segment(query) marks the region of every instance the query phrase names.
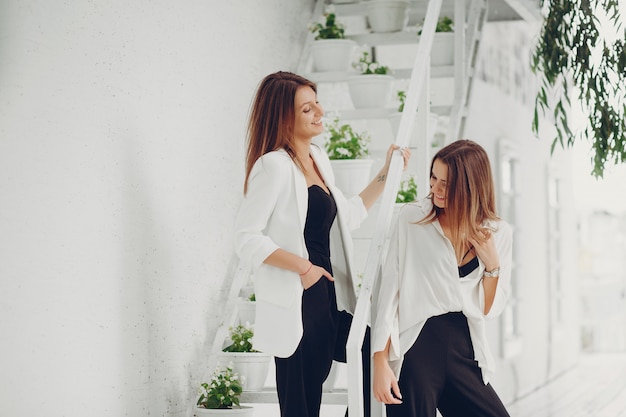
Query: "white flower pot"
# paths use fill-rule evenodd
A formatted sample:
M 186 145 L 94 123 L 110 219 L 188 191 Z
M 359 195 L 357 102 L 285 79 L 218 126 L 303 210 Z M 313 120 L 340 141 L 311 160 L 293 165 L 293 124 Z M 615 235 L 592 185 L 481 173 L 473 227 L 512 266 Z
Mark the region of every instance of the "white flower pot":
M 373 32 L 396 32 L 402 30 L 408 22 L 408 16 L 409 0 L 370 0 L 366 2 L 366 12 L 369 24 Z
M 431 52 L 431 66 L 449 66 L 454 64 L 454 32 L 440 32 L 435 34 L 433 41 Z
M 356 109 L 371 108 L 386 108 L 389 101 L 391 89 L 394 78 L 389 75 L 367 74 L 365 75 L 357 75 L 348 77 L 347 81 L 350 95 L 353 105 Z
M 354 159 L 350 160 L 330 160 L 335 178 L 335 185 L 348 197 L 350 197 L 358 194 L 368 185 L 371 180 L 371 173 L 370 173 L 373 162 L 371 159 Z
M 238 313 L 239 323 L 248 327 L 246 324 L 254 325 L 255 322 L 256 304 L 255 302 L 243 299 L 239 299 L 238 302 Z
M 347 39 L 320 39 L 312 42 L 311 49 L 314 71 L 323 72 L 339 71 L 344 72 L 349 70 L 353 59 L 353 55 L 357 45 L 355 41 Z
M 260 352 L 220 352 L 220 362 L 227 364 L 232 362 L 232 368 L 239 376 L 244 378 L 242 382 L 243 391 L 260 391 L 264 387 L 268 372 L 271 355 Z
M 392 132 L 392 140 L 395 141 L 399 128 L 400 121 L 402 116 L 402 112 L 397 112 L 392 114 L 389 118 L 390 123 Z
M 242 406 L 239 408 L 235 407 L 230 409 L 217 409 L 195 408 L 195 414 L 197 417 L 212 416 L 210 417 L 219 416 L 228 416 L 249 417 L 253 416 L 254 412 L 254 408 L 249 406 Z

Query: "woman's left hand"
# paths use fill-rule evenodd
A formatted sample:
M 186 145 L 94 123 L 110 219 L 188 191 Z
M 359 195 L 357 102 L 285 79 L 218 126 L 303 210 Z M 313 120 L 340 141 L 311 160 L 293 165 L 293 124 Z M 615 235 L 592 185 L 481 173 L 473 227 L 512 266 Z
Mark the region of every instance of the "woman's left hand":
M 408 147 L 401 148 L 397 145 L 391 144 L 387 152 L 385 166 L 388 169 L 390 165 L 392 156 L 394 151 L 399 150 L 403 158 L 403 169 L 406 170 L 411 154 L 410 148 Z

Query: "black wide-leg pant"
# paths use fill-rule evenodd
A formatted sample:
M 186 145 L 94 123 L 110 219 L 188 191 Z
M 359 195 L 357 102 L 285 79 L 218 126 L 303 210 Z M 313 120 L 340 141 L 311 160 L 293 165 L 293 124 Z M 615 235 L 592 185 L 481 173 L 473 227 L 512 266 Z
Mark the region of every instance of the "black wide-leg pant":
M 294 354 L 287 358 L 275 358 L 276 370 L 276 381 L 281 417 L 319 417 L 322 394 L 322 385 L 329 374 L 333 359 L 345 363 L 345 347 L 352 317 L 349 313 L 337 311 L 336 301 L 333 283 L 322 277 L 319 281 L 304 292 L 302 302 L 303 336 Z M 364 398 L 366 417 L 370 415 L 370 345 L 368 328 L 364 344 L 364 380 Z
M 479 365 L 474 359 L 474 353 L 466 317 L 461 312 L 453 312 L 428 319 L 414 344 L 405 355 L 398 383 L 402 397 L 403 404 L 386 406 L 387 417 L 435 417 L 437 408 L 444 417 L 508 417 L 509 415 L 501 401 L 490 384 L 484 385 Z

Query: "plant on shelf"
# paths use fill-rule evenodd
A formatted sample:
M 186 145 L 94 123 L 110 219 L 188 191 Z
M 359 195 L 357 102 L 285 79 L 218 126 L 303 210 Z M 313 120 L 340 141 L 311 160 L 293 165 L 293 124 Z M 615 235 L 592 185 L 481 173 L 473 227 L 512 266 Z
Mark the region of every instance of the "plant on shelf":
M 382 65 L 377 62 L 372 60 L 368 51 L 363 51 L 359 60 L 352 65 L 356 69 L 363 75 L 372 74 L 385 75 L 391 73 L 391 68 Z
M 326 126 L 326 137 L 325 148 L 331 160 L 363 159 L 369 155 L 368 145 L 370 141 L 370 135 L 366 132 L 356 133 L 350 124 L 340 124 L 339 119 L 335 117 L 331 123 Z
M 403 112 L 406 98 L 406 92 L 402 90 L 398 90 L 396 95 L 399 102 L 400 103 L 397 110 L 399 113 Z
M 239 397 L 243 391 L 240 378 L 237 373 L 235 373 L 230 365 L 222 368 L 217 367 L 212 375 L 210 383 L 201 383 L 201 389 L 200 396 L 197 402 L 197 407 L 207 409 L 229 409 L 234 407 L 240 407 Z
M 449 16 L 443 16 L 437 22 L 435 30 L 436 33 L 433 39 L 430 55 L 431 61 L 431 65 L 436 66 L 448 66 L 454 64 L 454 22 Z M 419 37 L 422 33 L 422 28 L 416 33 Z
M 247 323 L 229 327 L 230 336 L 226 341 L 228 344 L 220 355 L 223 361 L 232 363 L 232 369 L 244 378 L 243 385 L 244 391 L 258 391 L 262 389 L 264 385 L 268 371 L 271 355 L 256 350 L 253 346 L 253 339 L 254 333 L 252 324 Z
M 252 293 L 247 296 L 241 298 L 238 302 L 238 315 L 239 323 L 248 325 L 250 324 L 254 324 L 256 320 L 256 302 L 255 293 Z
M 323 72 L 340 71 L 344 72 L 348 70 L 357 44 L 354 40 L 345 39 L 345 28 L 337 19 L 333 6 L 329 6 L 326 10 L 323 16 L 323 20 L 320 22 L 309 23 L 308 30 L 315 35 L 314 39 L 311 45 L 311 52 L 315 71 Z
M 436 27 L 436 32 L 453 32 L 453 26 L 454 22 L 451 18 L 447 16 L 442 16 L 438 21 Z
M 443 16 L 438 20 L 436 25 L 435 32 L 443 33 L 448 32 L 453 32 L 454 30 L 454 24 L 453 20 L 449 17 L 447 16 Z M 421 28 L 418 32 L 418 35 L 421 35 L 422 32 Z
M 368 0 L 363 2 L 365 6 L 367 21 L 370 27 L 373 32 L 385 32 L 385 33 L 401 31 L 407 25 L 409 18 L 408 12 L 410 5 L 409 0 Z
M 367 132 L 358 133 L 348 124 L 341 124 L 338 118 L 336 118 L 326 125 L 325 142 L 324 147 L 331 161 L 335 178 L 335 185 L 348 196 L 353 196 L 361 192 L 367 185 L 369 181 L 371 168 L 373 160 L 368 158 L 370 137 Z
M 415 181 L 415 177 L 413 175 L 406 179 L 401 181 L 399 190 L 398 191 L 396 199 L 396 203 L 406 203 L 416 201 L 417 197 L 417 185 Z
M 353 104 L 356 109 L 371 108 L 386 108 L 390 97 L 391 89 L 394 79 L 391 75 L 391 69 L 373 60 L 368 51 L 363 51 L 358 61 L 353 63 L 353 67 L 360 73 L 347 78 L 349 93 Z
M 344 25 L 337 21 L 336 15 L 333 6 L 329 6 L 326 10 L 323 16 L 325 21 L 321 22 L 313 22 L 309 24 L 309 31 L 316 35 L 315 40 L 326 39 L 344 39 L 345 37 L 344 33 L 345 31 Z
M 252 326 L 248 324 L 244 325 L 240 324 L 234 327 L 232 326 L 229 327 L 230 337 L 232 344 L 228 346 L 223 349 L 224 352 L 259 352 L 255 350 L 254 351 L 252 341 L 254 334 Z

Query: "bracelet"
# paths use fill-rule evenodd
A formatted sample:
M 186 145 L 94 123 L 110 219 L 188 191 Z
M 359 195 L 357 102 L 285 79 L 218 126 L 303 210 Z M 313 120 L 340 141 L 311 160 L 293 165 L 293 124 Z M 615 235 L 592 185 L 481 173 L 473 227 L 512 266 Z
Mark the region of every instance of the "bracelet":
M 490 278 L 498 278 L 499 276 L 500 269 L 501 268 L 497 267 L 490 271 L 485 270 L 483 273 L 483 277 Z
M 307 270 L 303 273 L 299 274 L 301 276 L 306 275 L 311 269 L 313 265 L 310 261 L 310 265 Z

